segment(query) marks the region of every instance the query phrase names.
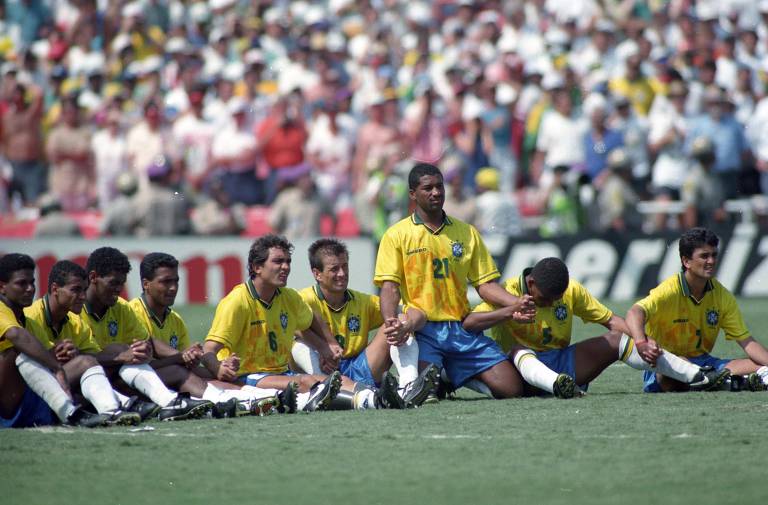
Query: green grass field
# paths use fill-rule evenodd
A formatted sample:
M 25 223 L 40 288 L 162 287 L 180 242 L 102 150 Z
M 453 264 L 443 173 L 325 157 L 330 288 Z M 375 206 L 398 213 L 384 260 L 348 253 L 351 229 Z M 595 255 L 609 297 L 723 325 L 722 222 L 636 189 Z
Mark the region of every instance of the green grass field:
M 566 401 L 546 398 L 491 401 L 462 390 L 458 400 L 408 411 L 331 412 L 302 415 L 146 424 L 155 430 L 132 432 L 126 428 L 91 430 L 56 428 L 0 431 L 0 483 L 2 504 L 236 504 L 538 504 L 743 504 L 763 502 L 768 496 L 765 464 L 768 393 L 698 393 L 655 395 L 641 394 L 641 374 L 623 365 L 613 365 L 591 385 L 587 398 Z M 749 300 L 741 303 L 749 328 L 767 345 L 768 339 L 761 333 L 768 325 L 768 300 Z M 210 307 L 179 307 L 195 339 L 202 339 L 213 315 Z M 714 354 L 725 356 L 742 356 L 739 346 L 721 341 Z M 576 341 L 597 334 L 601 328 L 578 325 Z M 627 310 L 628 304 L 608 304 L 620 314 Z

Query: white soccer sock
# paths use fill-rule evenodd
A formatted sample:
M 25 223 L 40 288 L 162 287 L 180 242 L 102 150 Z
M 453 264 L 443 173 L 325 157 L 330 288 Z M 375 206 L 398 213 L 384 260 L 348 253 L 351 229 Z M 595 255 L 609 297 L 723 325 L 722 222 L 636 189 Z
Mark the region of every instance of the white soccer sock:
M 126 383 L 149 398 L 155 403 L 161 406 L 168 406 L 178 395 L 174 392 L 168 389 L 154 370 L 147 364 L 141 364 L 139 365 L 125 365 L 120 368 L 119 375 Z
M 25 354 L 19 354 L 15 361 L 20 374 L 31 390 L 37 394 L 56 414 L 62 422 L 66 422 L 68 418 L 76 409 L 72 401 L 61 386 L 52 372 Z
M 700 367 L 690 362 L 685 360 L 670 352 L 663 350 L 661 354 L 657 359 L 655 367 L 644 361 L 637 351 L 634 340 L 623 333 L 619 348 L 619 358 L 631 367 L 639 370 L 654 371 L 671 378 L 684 383 L 689 383 L 693 381 L 696 375 L 700 371 Z
M 202 399 L 210 401 L 214 403 L 225 402 L 235 397 L 238 401 L 248 401 L 259 400 L 276 396 L 279 391 L 276 389 L 267 389 L 250 386 L 245 386 L 241 389 L 221 389 L 209 383 L 204 392 Z
M 323 374 L 320 364 L 319 353 L 303 342 L 296 341 L 292 347 L 292 356 L 297 365 L 303 369 L 306 374 Z
M 86 370 L 82 375 L 80 381 L 81 392 L 84 397 L 89 400 L 99 413 L 113 412 L 120 407 L 109 382 L 102 367 L 97 365 Z
M 112 392 L 115 397 L 119 403 L 121 407 L 125 407 L 128 403 L 130 401 L 130 397 L 124 395 L 116 390 L 113 389 Z
M 419 350 L 417 341 L 411 335 L 403 345 L 399 346 L 390 346 L 390 357 L 398 372 L 398 382 L 400 386 L 400 395 L 402 396 L 404 391 L 403 388 L 418 378 L 418 366 Z
M 758 369 L 755 373 L 760 377 L 763 383 L 763 384 L 768 385 L 768 366 L 762 366 L 762 367 Z
M 554 384 L 559 374 L 552 370 L 539 360 L 534 352 L 528 349 L 524 349 L 516 352 L 513 359 L 515 367 L 516 367 L 525 381 L 534 386 L 542 390 L 550 393 L 554 393 Z
M 462 386 L 469 389 L 487 396 L 491 398 L 494 398 L 493 394 L 489 387 L 483 382 L 477 379 L 472 379 Z
M 356 410 L 377 409 L 375 398 L 375 392 L 370 389 L 364 389 L 355 393 L 353 403 L 353 408 Z
M 310 392 L 305 392 L 307 393 L 298 393 L 297 396 L 297 411 L 302 411 L 309 401 L 310 397 Z

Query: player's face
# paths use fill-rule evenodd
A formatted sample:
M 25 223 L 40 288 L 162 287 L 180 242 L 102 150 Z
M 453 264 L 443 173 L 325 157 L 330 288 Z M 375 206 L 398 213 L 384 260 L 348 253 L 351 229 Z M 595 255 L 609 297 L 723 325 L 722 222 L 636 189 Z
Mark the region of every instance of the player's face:
M 717 265 L 718 251 L 715 247 L 708 245 L 704 245 L 693 250 L 692 258 L 682 257 L 683 266 L 693 275 L 700 278 L 708 280 L 714 277 L 716 265 Z
M 345 254 L 337 256 L 333 255 L 326 255 L 322 256 L 323 270 L 312 269 L 316 280 L 324 290 L 336 293 L 345 292 L 348 286 L 349 274 L 348 256 Z
M 409 191 L 410 197 L 421 209 L 429 213 L 441 211 L 445 200 L 445 190 L 442 176 L 437 175 L 425 175 L 420 178 L 418 186 L 413 190 Z
M 263 265 L 255 267 L 254 270 L 256 277 L 269 286 L 278 287 L 282 287 L 286 286 L 291 267 L 291 257 L 288 252 L 280 248 L 273 247 L 269 249 L 269 254 L 267 259 Z
M 0 282 L 0 293 L 11 303 L 21 307 L 26 307 L 32 304 L 34 298 L 35 288 L 34 270 L 19 270 L 12 273 L 7 283 Z
M 126 273 L 112 272 L 105 276 L 99 276 L 92 272 L 90 279 L 97 301 L 105 306 L 110 307 L 116 303 L 126 281 Z
M 529 294 L 533 297 L 535 305 L 538 307 L 547 307 L 552 306 L 556 299 L 545 295 L 535 282 L 534 280 L 529 278 L 527 281 Z
M 55 299 L 57 304 L 64 309 L 79 314 L 86 299 L 87 279 L 82 279 L 74 275 L 70 275 L 66 283 L 62 287 L 54 283 L 51 290 L 51 297 Z
M 178 292 L 179 280 L 178 269 L 170 267 L 160 267 L 155 270 L 155 277 L 151 280 L 143 279 L 142 284 L 145 295 L 155 303 L 165 307 L 169 307 L 173 305 Z

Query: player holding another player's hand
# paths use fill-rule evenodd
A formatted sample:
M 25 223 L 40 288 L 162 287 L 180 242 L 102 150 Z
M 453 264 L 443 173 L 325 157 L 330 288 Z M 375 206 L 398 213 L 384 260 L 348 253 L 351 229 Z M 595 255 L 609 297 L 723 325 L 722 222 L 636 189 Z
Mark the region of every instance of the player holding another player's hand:
M 74 357 L 78 355 L 78 349 L 71 340 L 67 339 L 56 344 L 53 349 L 53 353 L 57 360 L 61 363 L 66 363 L 73 359 Z
M 199 343 L 195 343 L 184 351 L 182 353 L 182 357 L 184 365 L 188 368 L 193 368 L 197 366 L 200 362 L 203 355 L 202 345 Z
M 656 365 L 656 361 L 660 356 L 663 351 L 655 340 L 648 338 L 644 340 L 636 340 L 635 343 L 639 354 L 644 361 L 654 366 Z

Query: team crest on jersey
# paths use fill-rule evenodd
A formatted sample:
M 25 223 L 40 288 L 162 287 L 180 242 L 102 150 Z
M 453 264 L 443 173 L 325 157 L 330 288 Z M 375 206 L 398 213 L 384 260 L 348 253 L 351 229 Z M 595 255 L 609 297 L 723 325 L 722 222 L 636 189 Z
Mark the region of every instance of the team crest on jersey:
M 118 330 L 118 323 L 114 320 L 110 321 L 109 321 L 107 325 L 108 333 L 111 338 L 115 338 L 117 336 Z
M 174 334 L 170 337 L 169 344 L 169 345 L 175 349 L 178 349 L 178 336 L 175 334 Z
M 564 305 L 557 305 L 554 310 L 554 314 L 557 320 L 560 321 L 564 321 L 568 316 L 568 311 L 566 306 Z
M 351 315 L 347 321 L 347 328 L 351 333 L 355 334 L 359 333 L 361 326 L 360 318 L 356 315 Z
M 288 325 L 288 314 L 284 312 L 280 312 L 280 323 L 283 330 L 286 330 Z
M 457 241 L 458 242 L 453 242 L 451 246 L 452 250 L 452 255 L 456 258 L 460 258 L 464 255 L 464 251 L 462 243 Z
M 706 320 L 708 325 L 712 327 L 713 327 L 717 326 L 719 319 L 719 314 L 716 310 L 712 309 L 711 309 L 707 311 L 706 316 Z

